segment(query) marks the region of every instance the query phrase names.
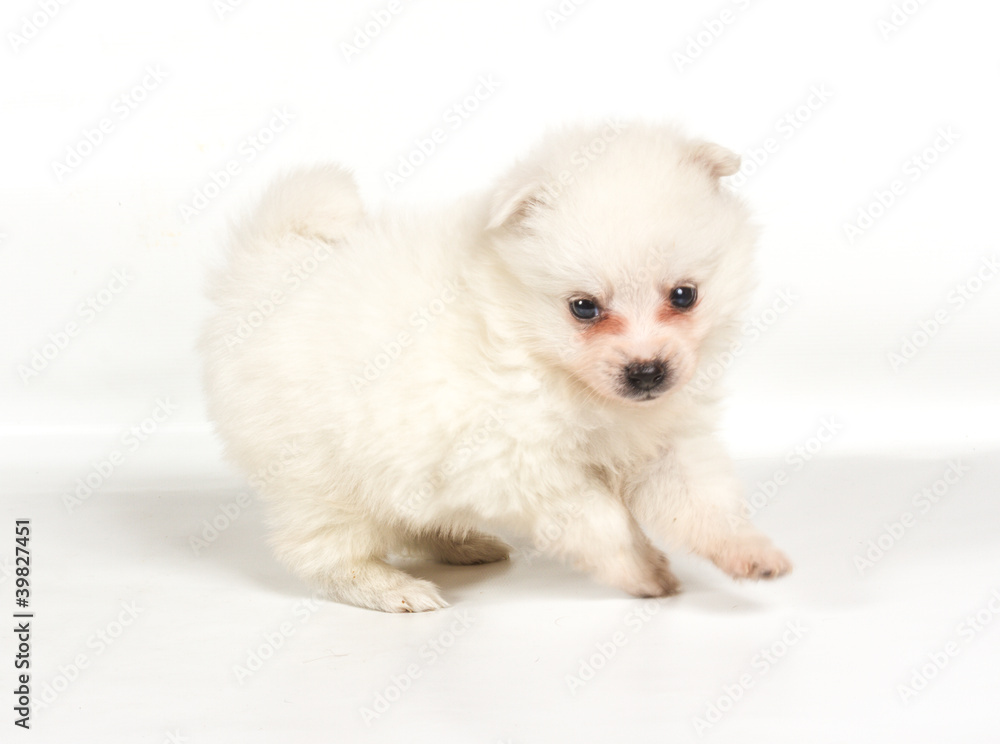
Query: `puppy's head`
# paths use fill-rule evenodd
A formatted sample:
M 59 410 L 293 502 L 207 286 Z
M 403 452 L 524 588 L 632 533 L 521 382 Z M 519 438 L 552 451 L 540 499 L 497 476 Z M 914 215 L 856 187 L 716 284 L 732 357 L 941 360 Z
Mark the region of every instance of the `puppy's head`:
M 701 362 L 725 347 L 748 294 L 751 253 L 756 236 L 742 203 L 718 181 L 738 171 L 739 157 L 717 145 L 685 138 L 671 128 L 645 125 L 614 125 L 553 133 L 530 158 L 517 166 L 496 192 L 489 215 L 492 245 L 517 291 L 513 313 L 520 337 L 535 353 L 603 397 L 631 405 L 648 405 L 689 383 Z

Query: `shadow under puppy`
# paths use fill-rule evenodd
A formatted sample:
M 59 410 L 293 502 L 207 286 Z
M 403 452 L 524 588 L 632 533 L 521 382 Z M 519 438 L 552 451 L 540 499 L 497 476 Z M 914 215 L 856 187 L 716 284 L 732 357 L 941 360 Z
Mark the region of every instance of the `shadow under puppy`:
M 268 503 L 276 555 L 333 599 L 389 612 L 432 610 L 446 605 L 435 586 L 386 563 L 392 553 L 422 554 L 454 565 L 507 559 L 509 547 L 486 532 L 498 528 L 518 530 L 550 553 L 633 595 L 647 597 L 673 595 L 680 586 L 651 538 L 697 552 L 735 578 L 773 578 L 791 570 L 790 561 L 743 517 L 741 486 L 714 434 L 716 391 L 691 382 L 731 344 L 751 287 L 751 263 L 756 234 L 744 205 L 719 180 L 738 171 L 739 158 L 718 145 L 686 138 L 670 126 L 632 124 L 552 132 L 492 190 L 435 213 L 371 215 L 364 210 L 350 175 L 334 165 L 297 172 L 274 183 L 254 212 L 232 230 L 227 265 L 213 277 L 210 294 L 217 306 L 202 339 L 210 413 L 230 457 L 247 472 Z

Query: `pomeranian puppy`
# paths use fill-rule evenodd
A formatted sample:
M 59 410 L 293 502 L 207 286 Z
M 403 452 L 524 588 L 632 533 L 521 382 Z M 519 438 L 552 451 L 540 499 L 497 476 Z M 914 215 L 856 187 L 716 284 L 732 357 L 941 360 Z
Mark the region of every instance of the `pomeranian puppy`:
M 300 171 L 276 181 L 250 216 L 232 230 L 227 265 L 213 279 L 210 294 L 217 307 L 202 339 L 210 415 L 230 457 L 244 469 L 269 506 L 274 546 L 279 559 L 334 600 L 388 612 L 426 611 L 447 606 L 436 586 L 386 562 L 392 554 L 422 555 L 451 564 L 478 564 L 508 559 L 510 547 L 489 532 L 507 530 L 531 538 L 539 549 L 637 597 L 658 597 L 677 593 L 679 585 L 657 543 L 693 550 L 735 578 L 774 578 L 791 570 L 790 561 L 745 519 L 740 484 L 714 433 L 718 392 L 691 381 L 732 343 L 749 292 L 755 232 L 743 203 L 719 179 L 737 172 L 740 158 L 719 145 L 687 138 L 669 126 L 612 124 L 553 132 L 491 190 L 434 214 L 366 214 L 350 174 L 334 165 Z

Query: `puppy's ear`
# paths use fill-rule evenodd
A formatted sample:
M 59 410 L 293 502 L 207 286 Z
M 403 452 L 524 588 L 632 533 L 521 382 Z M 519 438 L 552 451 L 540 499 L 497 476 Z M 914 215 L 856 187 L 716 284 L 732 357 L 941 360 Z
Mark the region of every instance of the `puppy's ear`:
M 740 170 L 740 156 L 717 144 L 705 141 L 695 141 L 689 146 L 687 154 L 688 160 L 706 169 L 713 178 L 718 179 L 722 177 L 734 175 Z
M 542 184 L 534 180 L 521 181 L 516 185 L 512 183 L 502 184 L 492 200 L 486 226 L 489 231 L 505 226 L 518 226 L 530 215 L 544 208 L 546 204 L 544 197 L 545 189 Z

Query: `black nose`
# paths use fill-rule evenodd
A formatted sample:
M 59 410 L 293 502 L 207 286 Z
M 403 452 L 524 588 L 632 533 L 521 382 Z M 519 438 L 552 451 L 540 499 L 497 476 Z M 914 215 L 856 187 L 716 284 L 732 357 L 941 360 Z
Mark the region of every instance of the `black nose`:
M 667 374 L 666 365 L 658 361 L 644 361 L 629 364 L 625 368 L 625 375 L 628 385 L 634 390 L 644 392 L 652 390 L 663 384 Z

